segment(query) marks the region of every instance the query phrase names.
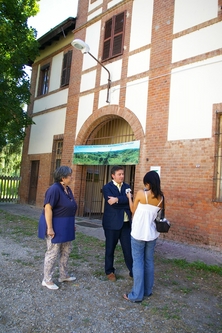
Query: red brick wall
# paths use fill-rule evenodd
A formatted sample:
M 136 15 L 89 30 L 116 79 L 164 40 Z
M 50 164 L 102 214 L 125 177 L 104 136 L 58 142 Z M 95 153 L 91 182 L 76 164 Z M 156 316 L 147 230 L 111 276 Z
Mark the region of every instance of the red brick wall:
M 222 50 L 195 57 L 171 65 L 172 47 L 172 39 L 179 37 L 181 33 L 173 35 L 174 0 L 155 0 L 152 33 L 152 44 L 145 47 L 151 49 L 150 68 L 148 72 L 137 75 L 137 79 L 148 75 L 150 79 L 149 84 L 146 131 L 145 136 L 141 125 L 133 112 L 125 108 L 125 88 L 127 81 L 127 71 L 131 22 L 131 16 L 133 1 L 123 1 L 115 8 L 106 12 L 108 1 L 102 1 L 103 14 L 93 20 L 101 19 L 103 26 L 107 19 L 126 9 L 129 15 L 126 21 L 125 40 L 126 49 L 122 57 L 122 76 L 120 82 L 120 101 L 118 106 L 111 105 L 98 109 L 99 83 L 101 68 L 97 66 L 96 88 L 90 92 L 95 92 L 95 96 L 93 114 L 89 117 L 76 137 L 77 114 L 80 92 L 80 81 L 83 57 L 81 53 L 73 52 L 72 66 L 64 138 L 64 146 L 62 160 L 62 164 L 70 165 L 73 169 L 74 180 L 73 189 L 76 198 L 80 192 L 81 182 L 81 167 L 72 165 L 73 145 L 85 144 L 91 132 L 105 119 L 114 115 L 124 118 L 132 127 L 136 140 L 141 140 L 140 163 L 136 167 L 135 192 L 141 187 L 144 174 L 149 171 L 151 166 L 161 166 L 161 181 L 166 200 L 166 215 L 171 222 L 172 226 L 169 233 L 161 237 L 203 246 L 213 246 L 222 248 L 222 203 L 212 203 L 213 191 L 215 140 L 214 134 L 216 121 L 215 110 L 219 107 L 222 111 L 222 104 L 212 106 L 213 134 L 211 139 L 167 141 L 170 83 L 170 75 L 164 75 L 170 73 L 173 68 L 220 54 L 222 54 Z M 44 192 L 48 185 L 50 169 L 50 154 L 38 155 L 40 162 L 40 174 L 36 205 L 42 205 Z M 79 5 L 79 11 L 74 38 L 85 39 L 88 0 L 80 0 Z M 27 156 L 28 135 L 24 147 L 24 159 L 22 175 L 23 179 L 23 187 L 20 191 L 22 200 L 26 201 L 29 183 L 30 161 L 37 156 Z M 183 35 L 196 29 L 221 20 L 221 10 L 219 7 L 219 14 L 218 18 L 182 32 Z M 100 55 L 102 52 L 103 30 L 101 30 Z M 217 3 L 222 7 L 222 0 Z

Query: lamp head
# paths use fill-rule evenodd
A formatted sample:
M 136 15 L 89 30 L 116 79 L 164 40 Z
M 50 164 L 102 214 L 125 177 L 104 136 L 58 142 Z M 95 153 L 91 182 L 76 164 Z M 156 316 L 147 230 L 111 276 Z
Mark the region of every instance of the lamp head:
M 79 39 L 74 39 L 71 43 L 71 45 L 77 49 L 78 50 L 80 50 L 84 55 L 84 53 L 88 53 L 90 50 L 89 46 L 83 41 Z

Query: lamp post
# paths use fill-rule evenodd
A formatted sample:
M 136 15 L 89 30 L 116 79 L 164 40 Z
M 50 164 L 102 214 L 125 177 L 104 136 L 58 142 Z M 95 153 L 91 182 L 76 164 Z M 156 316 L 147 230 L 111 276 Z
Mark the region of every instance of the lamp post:
M 71 42 L 72 43 L 70 44 L 78 50 L 79 50 L 84 54 L 88 53 L 94 60 L 98 63 L 107 71 L 108 75 L 107 92 L 107 97 L 106 102 L 109 103 L 109 92 L 111 84 L 110 73 L 108 69 L 96 58 L 89 52 L 90 50 L 89 46 L 83 41 L 79 39 L 76 39 Z

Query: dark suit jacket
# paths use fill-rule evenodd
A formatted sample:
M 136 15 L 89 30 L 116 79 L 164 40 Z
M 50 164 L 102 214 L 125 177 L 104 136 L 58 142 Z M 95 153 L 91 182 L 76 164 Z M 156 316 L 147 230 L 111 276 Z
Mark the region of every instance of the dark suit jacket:
M 125 193 L 125 190 L 131 187 L 127 184 L 123 182 L 120 193 L 119 189 L 114 185 L 113 180 L 105 185 L 104 186 L 102 190 L 105 201 L 105 204 L 103 218 L 102 220 L 103 228 L 106 229 L 120 230 L 123 226 L 124 220 L 124 211 L 126 212 L 129 218 L 130 223 L 131 221 L 131 212 L 129 206 L 129 201 Z M 108 200 L 108 196 L 118 197 L 118 203 L 112 204 L 114 205 L 109 205 Z

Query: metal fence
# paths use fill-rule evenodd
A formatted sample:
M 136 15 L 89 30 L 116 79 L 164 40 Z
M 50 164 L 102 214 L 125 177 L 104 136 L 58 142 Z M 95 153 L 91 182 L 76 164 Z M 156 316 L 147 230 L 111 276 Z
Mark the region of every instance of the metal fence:
M 1 176 L 0 174 L 0 202 L 17 202 L 19 198 L 18 194 L 18 190 L 21 178 L 17 176 Z

